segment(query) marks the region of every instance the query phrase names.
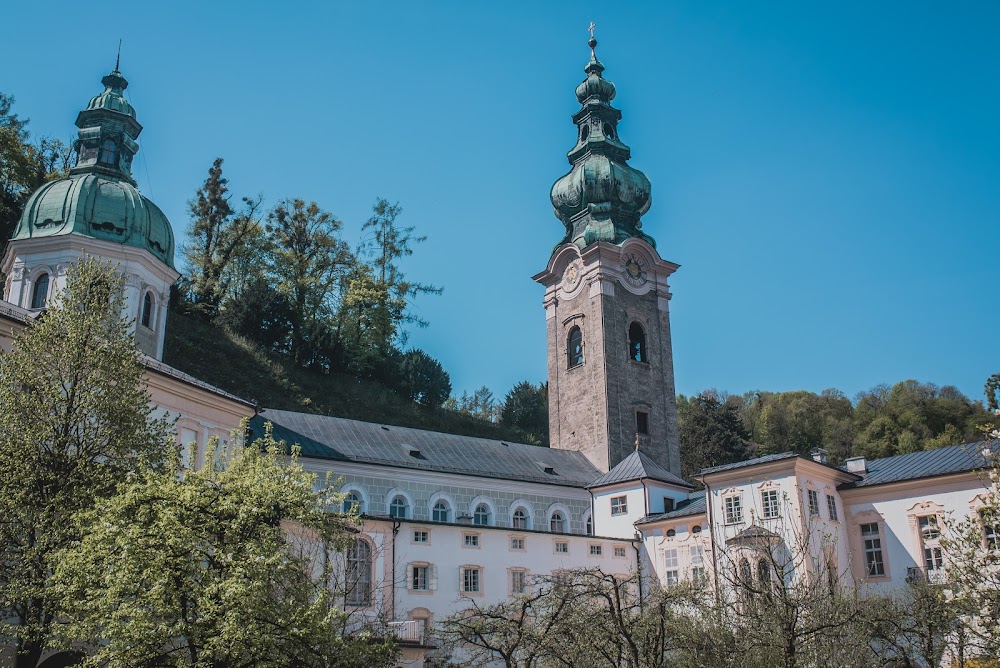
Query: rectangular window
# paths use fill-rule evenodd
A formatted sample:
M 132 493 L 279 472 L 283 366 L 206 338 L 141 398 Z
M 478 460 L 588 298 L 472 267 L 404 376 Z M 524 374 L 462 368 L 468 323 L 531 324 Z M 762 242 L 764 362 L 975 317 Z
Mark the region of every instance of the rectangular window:
M 826 497 L 828 507 L 829 517 L 831 521 L 838 521 L 838 515 L 835 497 L 828 494 Z
M 938 539 L 940 534 L 936 515 L 931 515 L 929 516 L 923 516 L 918 518 L 918 522 L 921 538 L 926 541 Z
M 622 558 L 626 556 L 626 548 L 621 546 L 614 546 L 613 551 L 614 556 Z
M 664 507 L 664 512 L 673 512 L 675 505 L 674 499 L 668 497 L 664 497 L 663 501 Z
M 987 512 L 984 510 L 979 512 L 980 519 L 983 527 L 984 542 L 987 549 L 994 550 L 1000 549 L 1000 526 L 989 522 L 987 518 Z
M 526 572 L 522 570 L 511 570 L 511 594 L 520 594 L 525 592 L 526 588 Z
M 761 492 L 762 512 L 763 519 L 771 519 L 779 517 L 779 508 L 778 489 L 765 490 Z
M 602 545 L 598 544 L 589 544 L 589 554 L 592 556 L 602 556 Z
M 422 530 L 415 530 L 413 533 L 413 543 L 429 543 L 429 535 L 428 531 Z
M 677 569 L 679 565 L 678 554 L 678 550 L 675 548 L 670 548 L 663 551 L 664 564 L 665 570 Z
M 742 522 L 742 510 L 741 497 L 733 495 L 735 496 L 730 496 L 724 497 L 725 523 L 728 524 L 733 524 Z
M 668 587 L 677 585 L 679 582 L 679 570 L 668 570 L 664 572 L 665 579 L 665 585 Z
M 463 593 L 479 593 L 481 590 L 481 570 L 476 567 L 467 567 L 463 569 L 463 576 L 462 589 Z
M 512 537 L 510 543 L 510 549 L 512 550 L 523 551 L 525 548 L 525 539 L 518 537 Z
M 464 534 L 464 543 L 465 547 L 473 547 L 478 548 L 480 543 L 478 534 Z
M 880 577 L 885 575 L 883 558 L 878 523 L 862 524 L 860 527 L 863 544 L 867 575 L 870 577 Z
M 421 591 L 425 591 L 429 589 L 428 566 L 412 566 L 411 571 L 411 589 Z
M 568 542 L 562 541 L 557 541 L 555 544 L 555 552 L 558 553 L 564 553 L 564 554 L 569 552 L 569 547 Z
M 928 572 L 943 568 L 943 559 L 941 547 L 926 547 L 924 551 L 925 568 Z
M 811 490 L 807 490 L 808 498 L 809 512 L 810 516 L 820 516 L 820 510 L 818 491 L 809 489 Z
M 611 497 L 611 515 L 614 516 L 627 514 L 627 497 L 625 496 Z
M 636 411 L 636 430 L 638 434 L 645 435 L 649 433 L 649 414 L 644 411 Z
M 702 566 L 704 563 L 704 548 L 700 545 L 692 545 L 689 552 L 690 558 L 690 562 L 692 566 Z
M 691 578 L 693 583 L 697 585 L 705 584 L 705 567 L 691 567 Z

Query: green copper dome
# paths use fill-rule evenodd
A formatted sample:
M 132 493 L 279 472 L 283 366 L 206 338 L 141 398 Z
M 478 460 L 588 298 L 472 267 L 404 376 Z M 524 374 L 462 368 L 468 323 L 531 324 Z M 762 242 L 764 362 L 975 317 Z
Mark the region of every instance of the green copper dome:
M 643 173 L 627 164 L 631 156 L 629 147 L 620 140 L 617 129 L 622 113 L 610 105 L 616 94 L 614 84 L 601 77 L 605 67 L 597 60 L 595 50 L 598 41 L 592 37 L 589 42 L 592 57 L 585 68 L 586 79 L 576 88 L 576 96 L 582 107 L 572 118 L 578 129 L 577 145 L 566 155 L 573 168 L 553 185 L 550 195 L 555 214 L 566 226 L 566 234 L 560 244 L 571 242 L 582 248 L 600 241 L 619 244 L 629 238 L 640 238 L 655 247 L 655 241 L 641 231 L 641 217 L 649 210 L 651 203 L 651 184 Z
M 144 249 L 174 269 L 174 239 L 171 225 L 161 210 L 151 201 L 140 193 L 131 174 L 132 161 L 139 148 L 137 139 L 143 127 L 135 119 L 135 111 L 122 95 L 128 83 L 116 68 L 102 80 L 106 90 L 91 100 L 87 108 L 79 113 L 76 123 L 80 131 L 74 144 L 78 159 L 67 178 L 45 184 L 34 193 L 27 203 L 14 235 L 13 240 L 74 234 Z

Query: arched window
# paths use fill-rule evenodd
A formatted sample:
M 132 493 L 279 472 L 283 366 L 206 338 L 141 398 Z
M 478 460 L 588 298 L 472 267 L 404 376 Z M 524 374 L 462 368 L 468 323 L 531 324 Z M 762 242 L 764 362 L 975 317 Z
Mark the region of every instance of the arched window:
M 644 331 L 640 323 L 636 322 L 632 322 L 629 328 L 629 358 L 634 361 L 639 362 L 648 362 L 646 350 L 646 339 Z
M 527 529 L 528 527 L 527 515 L 523 509 L 519 508 L 514 512 L 512 519 L 512 526 L 516 529 Z
M 406 499 L 400 496 L 396 496 L 391 502 L 389 508 L 389 515 L 394 518 L 406 518 L 408 509 Z
M 740 582 L 744 587 L 748 588 L 752 587 L 752 571 L 748 559 L 742 558 L 739 563 L 739 576 Z
M 476 525 L 485 526 L 489 525 L 490 517 L 489 507 L 485 504 L 478 504 L 475 509 L 473 519 L 473 523 Z
M 117 162 L 118 147 L 115 141 L 111 139 L 107 139 L 102 142 L 99 161 L 103 164 L 108 165 L 115 165 Z
M 151 327 L 152 320 L 153 300 L 151 292 L 147 292 L 144 296 L 140 321 L 142 325 L 148 328 Z
M 552 514 L 550 520 L 550 531 L 556 533 L 565 533 L 565 520 L 562 513 L 557 511 Z
M 770 591 L 771 583 L 771 569 L 767 559 L 760 559 L 758 562 L 758 578 L 759 588 L 766 593 Z
M 586 535 L 594 535 L 592 516 L 587 516 L 585 526 L 585 531 Z
M 442 500 L 438 500 L 433 507 L 432 512 L 432 520 L 436 522 L 448 522 L 450 511 L 448 504 Z
M 346 575 L 347 593 L 347 604 L 358 606 L 366 606 L 371 604 L 372 582 L 372 567 L 371 548 L 367 542 L 361 539 L 356 539 L 349 548 L 347 554 L 347 571 Z
M 46 272 L 36 277 L 33 289 L 30 309 L 40 309 L 45 308 L 47 299 L 49 280 L 49 276 Z
M 582 331 L 579 326 L 575 326 L 570 329 L 567 340 L 568 367 L 571 368 L 583 364 L 584 360 Z
M 343 513 L 349 513 L 354 511 L 360 514 L 364 512 L 362 500 L 360 494 L 355 491 L 350 491 L 343 500 Z

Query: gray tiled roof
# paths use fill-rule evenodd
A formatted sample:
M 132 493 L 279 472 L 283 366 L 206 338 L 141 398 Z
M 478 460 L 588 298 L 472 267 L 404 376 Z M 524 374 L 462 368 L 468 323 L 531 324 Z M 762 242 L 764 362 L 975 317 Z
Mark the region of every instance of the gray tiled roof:
M 693 485 L 665 469 L 639 450 L 638 449 L 620 462 L 607 473 L 589 484 L 587 488 L 594 488 L 622 482 L 628 482 L 643 479 L 650 479 L 674 485 L 693 488 Z
M 707 512 L 706 496 L 704 491 L 700 490 L 691 494 L 687 500 L 682 502 L 672 511 L 653 515 L 649 515 L 636 522 L 636 524 L 642 524 L 661 520 L 678 518 L 704 514 Z
M 765 463 L 798 457 L 799 455 L 793 452 L 786 452 L 782 453 L 766 455 L 756 458 L 739 462 L 705 468 L 700 471 L 699 476 L 724 471 L 733 470 Z
M 984 440 L 974 443 L 950 446 L 867 461 L 867 472 L 861 480 L 841 485 L 840 488 L 857 488 L 889 483 L 978 470 L 987 466 L 981 452 L 987 444 Z M 994 441 L 989 444 L 996 452 L 999 442 Z
M 255 435 L 260 435 L 266 422 L 272 422 L 274 438 L 302 446 L 302 456 L 331 460 L 381 464 L 389 466 L 576 487 L 584 487 L 601 474 L 582 453 L 517 443 L 364 422 L 342 418 L 267 409 L 251 420 L 251 427 Z M 410 451 L 420 451 L 416 456 Z

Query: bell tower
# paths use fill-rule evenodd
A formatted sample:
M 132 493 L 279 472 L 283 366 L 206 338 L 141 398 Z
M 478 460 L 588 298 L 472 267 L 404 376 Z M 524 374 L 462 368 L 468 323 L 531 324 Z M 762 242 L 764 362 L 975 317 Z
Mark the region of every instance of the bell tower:
M 591 58 L 585 68 L 586 78 L 575 90 L 581 108 L 572 118 L 578 129 L 576 146 L 567 153 L 572 170 L 553 184 L 550 196 L 555 212 L 567 231 L 553 252 L 545 270 L 533 278 L 546 287 L 544 301 L 547 327 L 550 433 L 550 447 L 582 451 L 601 471 L 608 471 L 637 448 L 673 474 L 680 474 L 679 448 L 669 315 L 669 277 L 679 266 L 660 258 L 653 239 L 642 231 L 641 217 L 651 206 L 651 184 L 643 173 L 626 164 L 632 155 L 617 133 L 621 112 L 610 105 L 615 96 L 615 86 L 601 76 L 605 68 L 596 57 L 597 40 L 590 36 Z

